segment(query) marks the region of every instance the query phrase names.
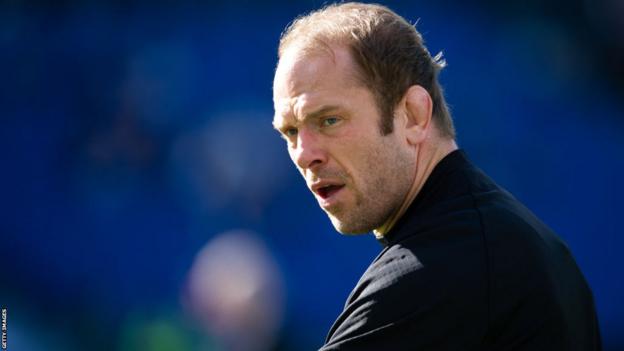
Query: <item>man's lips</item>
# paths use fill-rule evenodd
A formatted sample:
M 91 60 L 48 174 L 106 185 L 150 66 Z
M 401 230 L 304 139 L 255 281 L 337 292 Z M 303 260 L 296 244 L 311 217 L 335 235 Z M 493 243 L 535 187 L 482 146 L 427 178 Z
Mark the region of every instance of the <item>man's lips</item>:
M 331 182 L 319 182 L 311 186 L 311 190 L 322 199 L 325 200 L 329 198 L 345 186 L 341 183 Z
M 345 186 L 343 185 L 330 185 L 317 189 L 317 193 L 322 199 L 326 199 L 330 197 L 342 188 Z

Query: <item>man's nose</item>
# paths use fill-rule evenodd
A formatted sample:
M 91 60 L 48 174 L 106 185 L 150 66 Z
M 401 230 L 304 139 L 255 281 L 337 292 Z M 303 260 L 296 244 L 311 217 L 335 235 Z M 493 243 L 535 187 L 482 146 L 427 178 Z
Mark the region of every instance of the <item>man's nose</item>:
M 301 170 L 312 169 L 326 162 L 326 155 L 320 142 L 315 134 L 305 129 L 301 129 L 298 134 L 297 139 L 297 143 L 293 152 L 293 160 Z

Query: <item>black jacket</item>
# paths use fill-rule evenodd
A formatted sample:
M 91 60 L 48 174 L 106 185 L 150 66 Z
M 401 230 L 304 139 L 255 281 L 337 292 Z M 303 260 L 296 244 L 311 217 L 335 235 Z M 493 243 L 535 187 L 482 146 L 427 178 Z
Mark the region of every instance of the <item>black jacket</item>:
M 333 325 L 321 350 L 494 350 L 546 350 L 550 351 L 601 350 L 599 330 L 592 293 L 566 245 L 543 223 L 517 200 L 469 162 L 462 150 L 457 150 L 445 157 L 436 167 L 407 211 L 383 240 L 384 249 L 368 268 L 347 300 L 344 310 Z

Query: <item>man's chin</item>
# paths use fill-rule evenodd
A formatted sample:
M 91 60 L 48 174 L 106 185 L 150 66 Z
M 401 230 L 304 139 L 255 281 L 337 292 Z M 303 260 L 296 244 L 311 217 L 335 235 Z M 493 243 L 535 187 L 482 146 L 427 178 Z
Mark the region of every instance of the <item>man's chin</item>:
M 341 220 L 328 213 L 331 222 L 335 229 L 340 233 L 344 235 L 358 235 L 365 234 L 369 233 L 372 229 L 365 228 L 361 228 L 361 223 L 350 223 L 346 221 Z

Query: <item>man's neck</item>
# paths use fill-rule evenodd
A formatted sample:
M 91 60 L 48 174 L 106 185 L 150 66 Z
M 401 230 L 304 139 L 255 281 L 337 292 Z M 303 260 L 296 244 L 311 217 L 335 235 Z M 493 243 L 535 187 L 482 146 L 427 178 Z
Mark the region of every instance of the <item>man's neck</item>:
M 418 152 L 414 180 L 402 204 L 396 212 L 380 227 L 373 231 L 374 235 L 378 238 L 382 237 L 390 231 L 396 223 L 403 215 L 414 200 L 422 188 L 435 167 L 442 159 L 450 153 L 459 148 L 454 140 L 443 140 L 431 145 L 423 145 Z

